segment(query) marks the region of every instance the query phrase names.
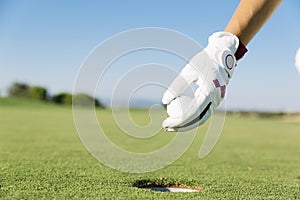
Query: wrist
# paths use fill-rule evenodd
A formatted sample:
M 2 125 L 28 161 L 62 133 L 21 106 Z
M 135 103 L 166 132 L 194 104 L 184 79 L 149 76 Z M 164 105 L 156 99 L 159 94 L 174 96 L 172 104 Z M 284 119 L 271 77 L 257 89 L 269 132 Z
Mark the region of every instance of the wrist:
M 248 50 L 244 44 L 239 40 L 239 44 L 237 49 L 234 55 L 235 55 L 236 60 L 240 60 L 245 54 Z

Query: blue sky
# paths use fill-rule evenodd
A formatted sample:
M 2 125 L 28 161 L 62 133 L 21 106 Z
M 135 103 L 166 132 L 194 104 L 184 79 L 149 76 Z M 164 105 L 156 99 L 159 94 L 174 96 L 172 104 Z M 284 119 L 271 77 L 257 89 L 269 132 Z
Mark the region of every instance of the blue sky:
M 159 27 L 171 29 L 184 33 L 192 38 L 202 45 L 206 46 L 208 36 L 214 32 L 223 30 L 239 2 L 238 0 L 221 1 L 217 0 L 163 1 L 156 0 L 146 1 L 131 0 L 127 1 L 85 1 L 81 0 L 75 1 L 67 0 L 63 1 L 55 0 L 50 1 L 27 0 L 0 0 L 0 91 L 3 96 L 9 85 L 16 81 L 23 82 L 33 85 L 41 85 L 47 88 L 51 94 L 62 92 L 71 92 L 78 69 L 91 50 L 106 39 L 120 32 L 135 28 L 150 27 Z M 300 111 L 300 77 L 294 65 L 294 58 L 297 50 L 300 45 L 300 0 L 285 0 L 273 16 L 248 45 L 249 51 L 238 66 L 228 88 L 227 99 L 227 106 L 232 109 L 246 109 L 267 110 Z M 150 100 L 159 101 L 160 92 Z M 180 70 L 181 65 L 174 65 L 174 70 Z M 107 98 L 107 94 L 103 93 L 98 98 Z M 141 92 L 139 98 L 149 98 Z

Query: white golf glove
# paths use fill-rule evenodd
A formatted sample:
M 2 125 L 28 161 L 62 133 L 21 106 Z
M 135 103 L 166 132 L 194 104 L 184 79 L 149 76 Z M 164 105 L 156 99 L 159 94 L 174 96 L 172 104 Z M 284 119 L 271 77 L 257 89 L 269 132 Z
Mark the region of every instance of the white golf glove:
M 231 77 L 236 66 L 236 60 L 240 59 L 245 54 L 247 50 L 235 35 L 227 32 L 218 32 L 211 35 L 209 38 L 207 47 L 193 57 L 187 65 L 182 70 L 180 74 L 171 84 L 163 96 L 162 101 L 163 104 L 167 104 L 167 112 L 169 117 L 163 121 L 162 126 L 167 131 L 186 131 L 201 125 L 210 117 L 212 113 L 225 97 L 226 87 Z M 192 82 L 196 82 L 197 88 L 193 97 L 185 96 L 180 96 L 184 91 Z

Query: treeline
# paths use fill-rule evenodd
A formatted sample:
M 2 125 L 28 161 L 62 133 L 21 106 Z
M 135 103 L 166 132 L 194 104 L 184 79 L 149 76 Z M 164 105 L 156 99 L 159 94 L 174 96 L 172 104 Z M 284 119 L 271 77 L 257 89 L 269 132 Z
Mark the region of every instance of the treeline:
M 94 98 L 86 94 L 81 93 L 79 94 L 63 93 L 59 93 L 52 96 L 49 95 L 47 89 L 43 87 L 39 86 L 30 86 L 24 83 L 20 83 L 16 82 L 11 85 L 8 90 L 8 96 L 13 97 L 18 97 L 36 100 L 55 103 L 55 104 L 68 105 L 72 105 L 72 102 L 75 101 L 76 105 L 80 105 L 84 106 L 93 104 L 97 107 L 99 107 L 103 108 L 105 106 L 96 98 Z

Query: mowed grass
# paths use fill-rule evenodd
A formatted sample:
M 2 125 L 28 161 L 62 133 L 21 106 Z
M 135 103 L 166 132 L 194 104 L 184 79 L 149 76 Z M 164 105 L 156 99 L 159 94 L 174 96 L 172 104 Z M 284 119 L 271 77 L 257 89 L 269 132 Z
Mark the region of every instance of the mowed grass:
M 181 158 L 166 168 L 152 172 L 140 174 L 133 174 L 118 171 L 105 166 L 90 155 L 84 147 L 79 138 L 74 125 L 71 107 L 62 107 L 48 104 L 10 99 L 0 99 L 0 199 L 300 199 L 300 123 L 296 122 L 274 119 L 251 118 L 232 116 L 227 116 L 222 134 L 214 150 L 205 158 L 200 160 L 198 156 L 199 147 L 203 140 L 207 125 L 201 128 L 192 145 Z M 133 185 L 139 182 L 162 182 L 180 184 L 193 187 L 202 187 L 203 191 L 195 193 L 163 193 L 138 188 Z M 108 130 L 111 138 L 120 137 L 120 130 L 112 121 L 111 110 L 98 110 L 102 125 Z M 132 110 L 131 115 L 140 123 L 149 119 L 147 110 Z M 148 142 L 148 149 L 156 148 L 175 136 L 161 132 L 157 137 L 163 143 L 159 144 Z M 130 144 L 132 140 L 122 140 L 133 149 L 135 143 Z

